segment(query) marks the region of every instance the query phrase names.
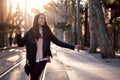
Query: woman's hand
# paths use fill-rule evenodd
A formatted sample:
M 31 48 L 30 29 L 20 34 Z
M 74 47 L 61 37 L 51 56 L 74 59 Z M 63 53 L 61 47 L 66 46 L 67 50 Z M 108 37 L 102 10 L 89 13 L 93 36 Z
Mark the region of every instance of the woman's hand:
M 19 27 L 17 27 L 16 31 L 16 35 L 17 34 L 21 35 L 22 33 L 21 28 Z
M 75 45 L 76 50 L 77 49 L 81 49 L 82 47 L 82 45 Z

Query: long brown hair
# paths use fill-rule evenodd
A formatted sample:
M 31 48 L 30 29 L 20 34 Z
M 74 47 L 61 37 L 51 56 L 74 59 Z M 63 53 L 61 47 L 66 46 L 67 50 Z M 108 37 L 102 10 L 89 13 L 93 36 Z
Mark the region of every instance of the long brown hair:
M 41 34 L 39 32 L 39 27 L 38 20 L 41 14 L 42 15 L 45 17 L 46 16 L 42 13 L 40 13 L 36 15 L 34 19 L 32 30 L 32 34 L 34 38 L 38 40 L 40 38 L 42 38 Z M 45 23 L 42 27 L 43 33 L 43 37 L 48 38 L 48 39 L 53 35 L 46 21 L 46 17 L 45 19 Z

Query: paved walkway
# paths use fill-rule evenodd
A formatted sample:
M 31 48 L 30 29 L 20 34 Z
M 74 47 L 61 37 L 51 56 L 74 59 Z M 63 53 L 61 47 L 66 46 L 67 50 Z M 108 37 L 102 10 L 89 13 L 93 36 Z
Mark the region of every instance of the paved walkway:
M 67 49 L 54 46 L 52 50 L 54 57 L 52 60 L 52 62 L 47 64 L 47 70 L 45 76 L 45 80 L 120 80 L 120 61 L 119 57 L 118 59 L 101 59 L 100 55 L 99 53 L 95 54 L 91 54 L 84 51 L 77 52 L 77 50 L 71 50 Z

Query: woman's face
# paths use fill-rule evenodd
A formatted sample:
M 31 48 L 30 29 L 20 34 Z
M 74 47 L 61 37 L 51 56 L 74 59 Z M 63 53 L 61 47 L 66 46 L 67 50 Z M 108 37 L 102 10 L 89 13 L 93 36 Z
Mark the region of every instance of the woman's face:
M 40 15 L 38 21 L 39 26 L 43 26 L 45 23 L 45 16 L 44 15 Z

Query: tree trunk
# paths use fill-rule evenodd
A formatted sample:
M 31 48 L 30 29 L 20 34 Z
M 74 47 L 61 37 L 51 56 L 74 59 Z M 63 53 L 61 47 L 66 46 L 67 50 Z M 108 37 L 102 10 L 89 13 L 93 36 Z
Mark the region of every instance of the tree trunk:
M 101 57 L 104 58 L 114 58 L 115 56 L 114 49 L 111 42 L 107 33 L 107 29 L 106 26 L 103 12 L 102 7 L 101 0 L 89 0 L 92 2 L 89 2 L 93 4 L 92 5 L 94 11 L 93 12 L 95 13 L 96 17 L 97 18 L 93 17 L 93 21 L 94 19 L 93 23 L 94 22 L 93 25 L 91 24 L 92 27 L 90 28 L 94 27 L 93 30 L 93 31 L 94 32 L 90 33 L 92 36 L 96 36 L 98 38 L 96 39 L 99 47 L 100 47 L 101 53 Z
M 96 14 L 94 9 L 92 5 L 94 4 L 92 2 L 95 0 L 89 0 L 89 19 L 90 33 L 90 53 L 95 53 L 96 52 L 97 44 L 97 38 L 95 37 L 97 37 L 95 33 L 96 33 L 95 30 L 95 26 L 97 26 L 95 20 L 96 22 Z

